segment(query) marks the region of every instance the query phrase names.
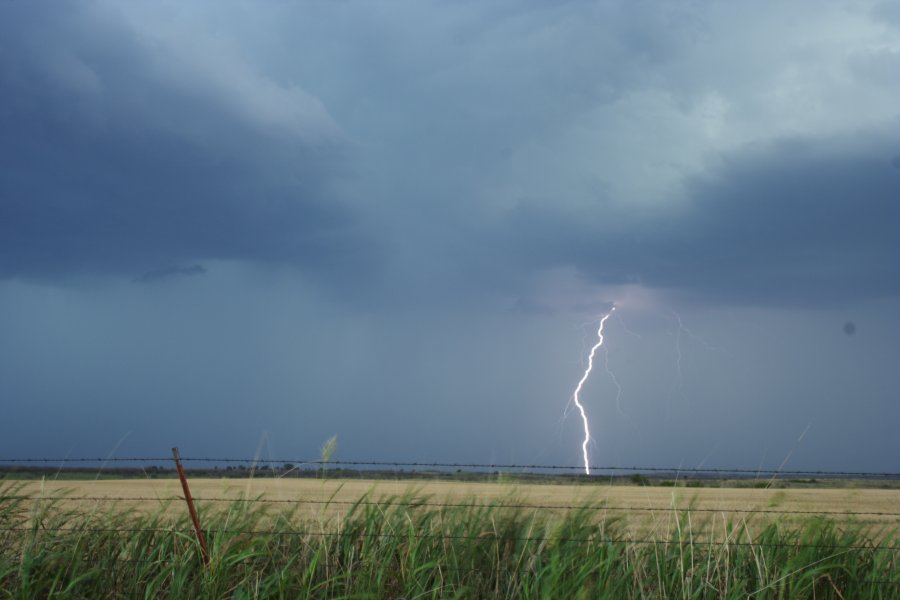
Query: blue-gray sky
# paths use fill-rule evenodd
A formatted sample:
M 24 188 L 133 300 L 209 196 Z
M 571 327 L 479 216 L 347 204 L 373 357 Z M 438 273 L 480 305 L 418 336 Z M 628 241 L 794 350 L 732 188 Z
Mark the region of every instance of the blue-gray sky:
M 900 77 L 900 14 L 894 2 L 426 2 L 7 2 L 0 4 L 0 447 L 5 456 L 104 454 L 117 445 L 119 455 L 158 454 L 177 444 L 188 454 L 251 455 L 263 437 L 273 458 L 314 457 L 325 438 L 338 434 L 338 459 L 580 463 L 580 421 L 567 407 L 599 318 L 615 301 L 619 309 L 607 326 L 608 363 L 622 389 L 600 368 L 584 390 L 596 465 L 777 466 L 790 454 L 789 468 L 900 470 L 900 370 Z

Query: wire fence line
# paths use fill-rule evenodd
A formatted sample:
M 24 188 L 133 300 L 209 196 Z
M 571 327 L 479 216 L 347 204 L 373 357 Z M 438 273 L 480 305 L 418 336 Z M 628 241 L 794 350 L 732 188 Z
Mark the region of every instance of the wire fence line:
M 261 465 L 292 465 L 295 469 L 303 466 L 314 467 L 355 467 L 429 469 L 517 470 L 524 472 L 557 471 L 579 473 L 585 469 L 584 465 L 456 462 L 332 460 L 279 459 L 212 457 L 181 457 L 182 462 L 256 466 Z M 800 470 L 744 468 L 665 467 L 637 466 L 590 465 L 589 470 L 593 473 L 639 473 L 735 475 L 787 475 L 815 477 L 851 477 L 900 479 L 900 472 L 832 470 Z M 19 458 L 0 458 L 0 467 L 39 463 L 50 464 L 162 463 L 167 464 L 172 463 L 172 457 L 87 457 L 37 458 L 33 457 Z
M 301 522 L 278 528 L 203 527 L 202 533 L 211 538 L 298 538 L 298 544 L 309 545 L 316 539 L 355 543 L 362 539 L 426 540 L 427 544 L 462 542 L 477 544 L 584 544 L 588 547 L 643 546 L 656 553 L 659 547 L 672 548 L 677 552 L 694 551 L 727 553 L 741 549 L 779 548 L 790 551 L 813 550 L 836 554 L 863 552 L 868 556 L 885 558 L 893 566 L 900 557 L 896 537 L 827 543 L 797 540 L 775 541 L 746 541 L 705 531 L 687 536 L 616 536 L 614 532 L 575 536 L 547 533 L 540 535 L 507 535 L 493 531 L 470 533 L 405 529 L 386 531 L 296 528 Z M 291 506 L 362 506 L 446 509 L 489 509 L 595 511 L 623 513 L 695 513 L 745 515 L 753 514 L 886 519 L 892 528 L 900 512 L 848 510 L 811 510 L 737 507 L 651 506 L 612 505 L 601 502 L 581 504 L 508 502 L 501 499 L 464 501 L 420 499 L 408 496 L 364 497 L 354 500 L 298 498 L 253 497 L 193 496 L 197 503 L 240 503 Z M 362 472 L 389 469 L 434 470 L 465 469 L 474 474 L 501 471 L 516 471 L 520 474 L 564 473 L 568 477 L 584 478 L 582 466 L 534 464 L 309 460 L 292 460 L 186 457 L 180 461 L 203 465 L 240 465 L 254 469 L 262 467 L 282 472 L 343 467 Z M 59 544 L 64 537 L 94 534 L 117 536 L 121 535 L 178 536 L 192 543 L 199 538 L 204 560 L 209 560 L 198 522 L 195 531 L 174 522 L 168 526 L 96 526 L 91 521 L 81 525 L 61 524 L 53 527 L 37 520 L 11 523 L 7 520 L 0 529 L 6 539 L 43 538 Z M 591 466 L 592 474 L 622 475 L 647 473 L 661 476 L 688 477 L 692 475 L 758 477 L 797 476 L 831 478 L 900 479 L 900 472 L 797 470 Z M 134 502 L 172 503 L 187 500 L 193 514 L 193 507 L 184 474 L 180 472 L 186 496 L 117 496 L 41 494 L 0 493 L 0 506 L 9 501 L 66 503 L 85 502 L 99 503 Z M 170 457 L 116 457 L 100 458 L 63 458 L 0 459 L 0 471 L 14 465 L 50 464 L 64 466 L 81 465 L 80 471 L 99 465 L 100 473 L 110 463 L 127 468 L 130 463 L 153 467 L 172 464 Z M 115 556 L 103 558 L 102 563 L 172 565 L 201 556 L 187 547 L 181 556 L 165 557 Z M 894 566 L 887 571 L 871 573 L 872 579 L 852 579 L 853 584 L 896 589 L 900 584 Z M 486 577 L 500 577 L 512 568 L 476 568 L 435 564 L 433 569 L 450 573 L 471 573 Z M 195 472 L 211 472 L 211 468 L 198 467 Z
M 680 512 L 861 517 L 900 517 L 900 512 L 882 511 L 833 511 L 762 508 L 714 507 L 710 508 L 662 506 L 624 506 L 603 504 L 585 505 L 538 503 L 530 504 L 497 502 L 490 504 L 471 502 L 437 502 L 426 500 L 402 500 L 394 499 L 377 501 L 364 498 L 356 500 L 274 499 L 259 497 L 253 498 L 195 497 L 196 501 L 213 503 L 249 501 L 268 504 L 353 505 L 399 505 L 412 507 L 459 508 L 480 506 L 517 509 L 566 510 L 586 510 L 628 512 L 658 512 L 675 510 Z M 289 470 L 303 466 L 320 467 L 345 465 L 356 466 L 432 468 L 517 469 L 526 472 L 530 470 L 582 470 L 583 466 L 539 464 L 422 462 L 310 460 L 304 461 L 202 457 L 182 457 L 182 462 L 289 466 Z M 853 476 L 871 478 L 900 478 L 900 473 L 867 471 L 814 471 L 784 470 L 704 468 L 622 467 L 590 467 L 595 470 L 691 474 L 817 475 L 825 477 Z M 81 457 L 47 458 L 26 457 L 14 459 L 0 459 L 0 469 L 19 464 L 54 463 L 62 464 L 119 463 L 170 463 L 172 457 L 109 457 L 103 458 Z M 164 502 L 183 500 L 178 496 L 169 497 L 30 495 L 0 494 L 0 500 L 29 500 L 116 502 Z
M 900 518 L 900 512 L 868 511 L 832 511 L 765 508 L 715 507 L 709 508 L 667 506 L 633 506 L 607 505 L 602 503 L 573 505 L 573 504 L 510 503 L 499 501 L 493 503 L 475 502 L 437 502 L 425 500 L 397 500 L 388 496 L 382 500 L 321 500 L 304 498 L 288 499 L 273 499 L 261 497 L 192 497 L 197 502 L 222 503 L 249 503 L 299 505 L 377 506 L 382 507 L 399 506 L 413 508 L 493 508 L 547 510 L 573 510 L 635 512 L 723 513 L 857 517 L 887 517 Z M 9 500 L 69 502 L 73 501 L 96 502 L 180 502 L 185 499 L 180 496 L 152 497 L 146 496 L 103 496 L 17 495 L 0 495 L 0 501 Z
M 859 517 L 900 518 L 900 512 L 884 511 L 842 511 L 728 507 L 627 506 L 603 504 L 522 503 L 497 501 L 491 503 L 479 502 L 437 502 L 430 500 L 403 500 L 396 497 L 377 500 L 363 498 L 355 500 L 319 500 L 306 498 L 276 499 L 259 496 L 254 498 L 240 497 L 195 497 L 196 502 L 217 503 L 247 502 L 288 505 L 334 505 L 347 506 L 362 505 L 443 508 L 503 508 L 525 510 L 579 510 L 652 513 L 657 512 L 749 514 Z M 536 470 L 582 470 L 582 466 L 536 464 L 364 461 L 329 461 L 317 460 L 303 461 L 199 457 L 183 457 L 183 462 L 255 465 L 289 465 L 292 470 L 302 465 L 317 467 L 355 466 L 431 468 L 518 469 L 523 471 Z M 648 472 L 682 474 L 692 473 L 723 474 L 815 475 L 826 477 L 873 477 L 900 478 L 900 473 L 864 471 L 813 471 L 785 470 L 702 468 L 684 469 L 653 467 L 590 467 L 594 470 Z M 70 502 L 174 502 L 184 500 L 181 496 L 158 497 L 136 496 L 87 496 L 0 494 L 0 501 L 8 500 Z M 9 464 L 57 463 L 61 464 L 118 463 L 169 463 L 173 459 L 166 457 L 119 457 L 97 458 L 78 457 L 52 458 L 30 458 L 0 459 L 0 469 Z
M 361 539 L 404 539 L 429 540 L 437 543 L 448 542 L 543 544 L 592 544 L 596 546 L 631 546 L 674 547 L 688 550 L 716 548 L 726 553 L 730 548 L 814 550 L 836 553 L 863 551 L 888 554 L 891 563 L 897 560 L 900 547 L 887 541 L 856 544 L 754 541 L 725 538 L 716 539 L 708 535 L 679 536 L 674 539 L 647 537 L 618 537 L 599 535 L 569 537 L 564 535 L 510 535 L 489 531 L 472 534 L 458 534 L 409 530 L 382 531 L 245 528 L 204 528 L 204 534 L 212 538 L 216 536 L 325 539 L 341 539 L 353 541 Z M 197 497 L 197 502 L 259 502 L 305 504 L 368 504 L 443 507 L 498 507 L 544 509 L 584 509 L 636 511 L 660 511 L 679 510 L 672 507 L 596 506 L 590 507 L 560 504 L 492 504 L 416 501 L 380 501 L 363 499 L 356 501 L 300 499 Z M 159 536 L 177 535 L 193 542 L 195 533 L 192 529 L 172 525 L 167 527 L 137 527 L 47 526 L 36 523 L 30 526 L 2 526 L 0 532 L 27 534 L 34 537 L 97 534 L 107 535 L 140 534 Z M 158 498 L 135 496 L 52 496 L 0 495 L 0 502 L 5 500 L 126 501 L 179 501 L 184 499 L 176 496 Z M 900 513 L 849 511 L 806 511 L 767 509 L 722 510 L 686 508 L 681 511 L 792 514 L 829 514 L 847 516 L 880 516 L 899 517 Z M 448 565 L 434 565 L 433 569 L 456 573 L 477 573 L 498 577 L 514 568 L 473 568 Z M 101 561 L 127 564 L 166 565 L 179 564 L 178 558 L 163 558 L 111 557 Z M 893 569 L 886 576 L 892 579 L 858 579 L 851 583 L 894 588 L 900 585 L 900 578 L 895 578 Z M 189 552 L 181 557 L 190 560 L 197 557 Z

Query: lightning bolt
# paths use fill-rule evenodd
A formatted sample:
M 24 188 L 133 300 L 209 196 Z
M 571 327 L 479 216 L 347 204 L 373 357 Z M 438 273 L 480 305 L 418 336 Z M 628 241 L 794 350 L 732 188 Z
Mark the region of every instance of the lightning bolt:
M 591 437 L 589 428 L 589 424 L 585 410 L 579 399 L 579 395 L 593 368 L 593 363 L 596 351 L 603 345 L 604 340 L 603 331 L 605 323 L 615 309 L 614 305 L 608 314 L 601 318 L 597 334 L 599 339 L 597 343 L 592 347 L 589 356 L 587 369 L 586 369 L 573 394 L 572 398 L 582 417 L 584 430 L 584 438 L 582 446 L 584 466 L 586 475 L 590 475 L 590 471 L 588 451 L 588 447 Z

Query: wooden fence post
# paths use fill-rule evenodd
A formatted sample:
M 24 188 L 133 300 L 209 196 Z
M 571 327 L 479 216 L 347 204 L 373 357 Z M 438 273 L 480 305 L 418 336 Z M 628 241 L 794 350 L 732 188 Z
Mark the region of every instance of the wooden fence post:
M 209 566 L 209 554 L 205 539 L 202 531 L 198 516 L 189 487 L 184 470 L 181 463 L 179 452 L 177 447 L 173 447 L 172 451 L 177 470 L 180 478 L 185 498 L 198 541 L 200 545 L 204 564 Z

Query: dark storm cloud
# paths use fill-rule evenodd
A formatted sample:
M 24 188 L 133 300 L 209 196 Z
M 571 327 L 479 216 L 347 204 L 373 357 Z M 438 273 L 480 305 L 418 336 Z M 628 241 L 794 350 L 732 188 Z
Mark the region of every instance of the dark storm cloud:
M 790 141 L 779 143 L 761 151 L 726 161 L 712 177 L 697 180 L 687 189 L 696 202 L 682 226 L 671 229 L 676 235 L 661 246 L 661 259 L 648 276 L 665 287 L 685 286 L 715 296 L 760 301 L 791 301 L 820 303 L 857 297 L 878 296 L 900 293 L 900 238 L 895 234 L 900 223 L 900 175 L 890 167 L 889 156 L 900 140 L 893 143 L 875 137 L 871 139 Z
M 488 289 L 513 293 L 523 311 L 547 308 L 522 290 L 544 267 L 574 267 L 597 284 L 631 283 L 728 302 L 817 302 L 897 292 L 894 239 L 897 146 L 880 139 L 807 138 L 778 144 L 780 104 L 770 111 L 752 94 L 779 97 L 781 81 L 767 79 L 770 69 L 740 69 L 714 60 L 742 13 L 716 12 L 703 3 L 664 8 L 655 3 L 455 4 L 414 2 L 356 5 L 352 11 L 335 4 L 273 6 L 245 15 L 239 5 L 209 5 L 215 21 L 174 8 L 170 20 L 148 3 L 92 10 L 85 4 L 48 5 L 8 4 L 0 24 L 0 277 L 52 278 L 88 271 L 132 278 L 182 265 L 218 260 L 295 265 L 339 288 L 358 284 L 367 301 L 426 303 Z M 889 51 L 857 55 L 850 69 L 885 86 Z M 739 146 L 726 133 L 731 126 L 734 138 L 763 140 L 697 176 L 702 159 Z M 730 49 L 753 66 L 769 61 L 752 35 Z M 682 165 L 674 154 L 684 133 L 690 136 Z M 794 61 L 811 55 L 778 47 L 779 56 Z M 745 120 L 762 130 L 758 138 L 741 131 Z M 659 197 L 638 199 L 646 182 Z M 500 218 L 517 198 L 534 195 Z M 801 61 L 790 72 L 816 72 Z
M 891 152 L 900 144 L 875 136 L 846 139 L 786 141 L 731 154 L 705 175 L 692 178 L 685 187 L 686 200 L 675 207 L 653 211 L 629 212 L 610 204 L 587 218 L 574 218 L 523 204 L 510 220 L 522 256 L 528 257 L 529 266 L 544 267 L 572 265 L 599 284 L 638 283 L 665 291 L 745 304 L 828 304 L 861 297 L 876 297 L 900 293 L 900 237 L 896 234 L 900 221 L 900 176 L 891 164 Z
M 279 261 L 296 264 L 324 278 L 373 261 L 372 242 L 360 233 L 356 220 L 331 190 L 337 174 L 346 170 L 342 139 L 325 111 L 299 89 L 282 88 L 257 78 L 243 83 L 240 64 L 229 65 L 227 56 L 191 65 L 192 55 L 180 55 L 77 5 L 37 5 L 22 3 L 5 6 L 0 33 L 0 131 L 0 277 L 52 277 L 63 273 L 93 272 L 129 275 L 191 260 L 220 259 Z

